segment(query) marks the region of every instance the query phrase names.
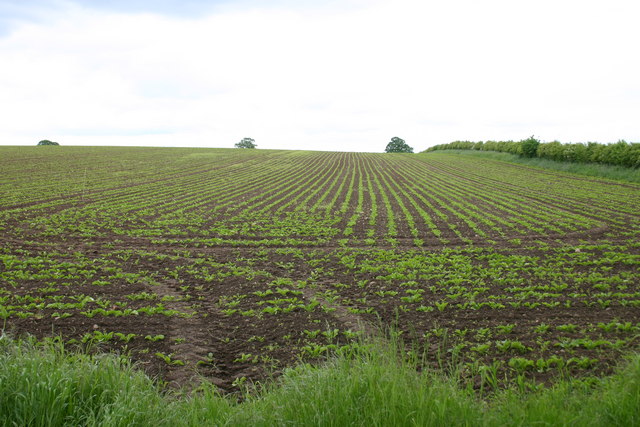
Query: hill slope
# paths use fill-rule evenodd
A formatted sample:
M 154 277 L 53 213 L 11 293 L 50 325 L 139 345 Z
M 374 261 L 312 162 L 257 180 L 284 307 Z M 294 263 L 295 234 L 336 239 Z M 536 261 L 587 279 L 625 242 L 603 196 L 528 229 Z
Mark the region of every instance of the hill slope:
M 468 384 L 489 386 L 487 370 L 508 381 L 550 382 L 559 374 L 610 373 L 622 353 L 638 349 L 640 293 L 640 186 L 452 154 L 410 155 L 214 149 L 47 147 L 1 148 L 0 251 L 0 310 L 7 330 L 15 334 L 60 335 L 64 341 L 127 351 L 148 372 L 176 384 L 186 384 L 197 371 L 225 391 L 232 391 L 248 379 L 260 379 L 300 360 L 316 360 L 337 349 L 360 345 L 357 337 L 379 325 L 393 325 L 435 365 L 463 364 Z

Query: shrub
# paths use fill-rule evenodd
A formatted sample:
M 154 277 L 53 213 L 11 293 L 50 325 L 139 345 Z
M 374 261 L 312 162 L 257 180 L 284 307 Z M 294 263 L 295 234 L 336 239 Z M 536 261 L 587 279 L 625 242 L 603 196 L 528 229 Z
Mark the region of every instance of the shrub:
M 522 140 L 520 145 L 521 149 L 521 155 L 525 157 L 535 157 L 537 154 L 538 145 L 539 146 L 541 142 L 532 136 L 527 139 Z

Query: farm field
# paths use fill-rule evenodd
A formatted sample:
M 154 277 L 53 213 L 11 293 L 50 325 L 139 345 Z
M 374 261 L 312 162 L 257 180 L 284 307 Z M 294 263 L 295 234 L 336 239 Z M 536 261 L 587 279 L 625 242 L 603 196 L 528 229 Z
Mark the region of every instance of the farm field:
M 640 344 L 640 185 L 547 171 L 493 160 L 440 152 L 415 155 L 188 148 L 0 147 L 0 313 L 4 330 L 15 336 L 26 334 L 109 351 L 127 352 L 145 371 L 171 384 L 186 385 L 200 374 L 226 392 L 233 392 L 247 382 L 261 380 L 301 360 L 314 361 L 340 349 L 364 345 L 361 336 L 380 326 L 391 326 L 409 345 L 407 350 L 425 355 L 428 365 L 458 367 L 471 388 L 493 389 L 504 383 L 547 384 L 559 377 L 609 374 L 626 353 L 637 352 Z

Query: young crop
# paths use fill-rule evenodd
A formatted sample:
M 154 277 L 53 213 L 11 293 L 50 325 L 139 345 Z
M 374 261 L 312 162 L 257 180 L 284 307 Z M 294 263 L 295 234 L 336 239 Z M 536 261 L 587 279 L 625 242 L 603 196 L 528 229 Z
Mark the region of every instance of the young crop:
M 622 355 L 636 349 L 640 325 L 634 315 L 640 304 L 640 186 L 485 159 L 445 153 L 388 156 L 369 153 L 294 152 L 279 150 L 148 149 L 69 147 L 68 154 L 47 158 L 26 149 L 2 149 L 3 171 L 0 187 L 0 317 L 6 328 L 21 333 L 60 333 L 79 344 L 100 343 L 99 349 L 120 351 L 124 348 L 154 373 L 200 365 L 203 375 L 222 376 L 227 387 L 265 378 L 266 369 L 277 364 L 279 370 L 300 357 L 317 360 L 343 348 L 347 353 L 375 326 L 392 327 L 406 340 L 408 358 L 423 355 L 427 366 L 460 367 L 461 382 L 487 391 L 505 382 L 528 388 L 533 383 L 576 373 L 592 375 L 607 372 Z M 176 358 L 186 339 L 192 350 Z M 252 369 L 235 369 L 249 363 Z

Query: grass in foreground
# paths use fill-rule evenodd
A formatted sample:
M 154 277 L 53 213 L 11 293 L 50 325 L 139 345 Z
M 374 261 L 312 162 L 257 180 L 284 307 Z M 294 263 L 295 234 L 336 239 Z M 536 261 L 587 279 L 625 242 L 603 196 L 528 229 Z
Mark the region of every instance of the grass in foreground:
M 530 425 L 630 426 L 640 424 L 640 355 L 633 356 L 619 373 L 592 386 L 580 381 L 567 381 L 540 392 L 524 395 L 512 390 L 503 391 L 484 401 L 458 388 L 455 381 L 437 373 L 416 373 L 415 362 L 400 360 L 397 343 L 377 339 L 348 354 L 338 355 L 319 368 L 304 364 L 286 371 L 279 380 L 245 397 L 241 404 L 232 398 L 219 396 L 212 387 L 204 386 L 190 395 L 178 396 L 161 392 L 151 379 L 135 369 L 125 359 L 112 355 L 93 356 L 66 352 L 60 344 L 38 344 L 32 341 L 16 341 L 4 336 L 0 340 L 0 422 L 6 426 L 98 425 L 102 426 L 141 425 L 429 425 L 467 425 L 471 426 Z
M 634 168 L 602 164 L 566 162 L 540 158 L 529 158 L 509 153 L 490 151 L 466 150 L 442 150 L 427 153 L 430 154 L 437 153 L 445 153 L 472 156 L 497 160 L 529 166 L 569 173 L 621 181 L 640 183 L 640 168 Z

